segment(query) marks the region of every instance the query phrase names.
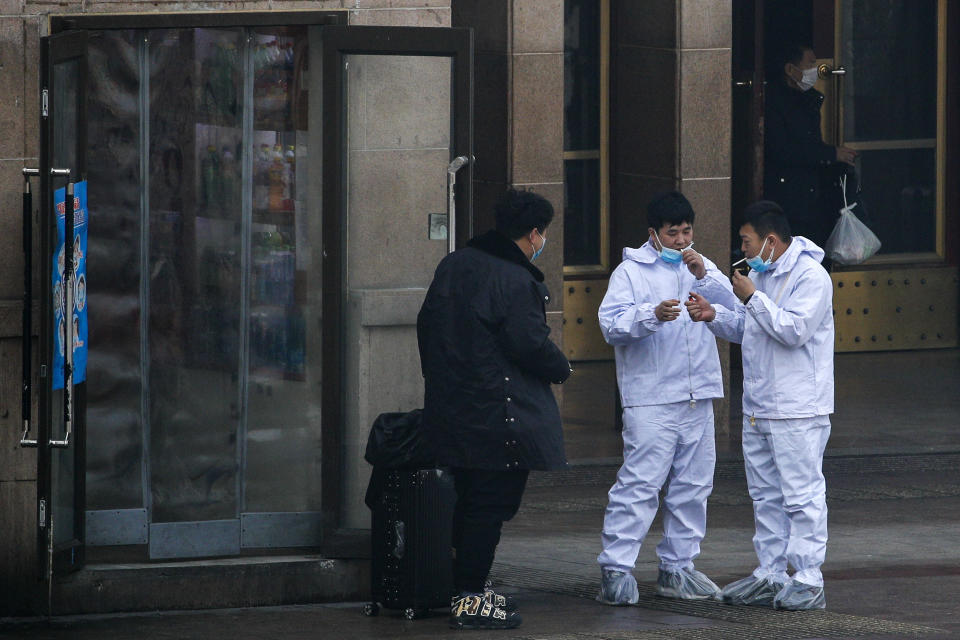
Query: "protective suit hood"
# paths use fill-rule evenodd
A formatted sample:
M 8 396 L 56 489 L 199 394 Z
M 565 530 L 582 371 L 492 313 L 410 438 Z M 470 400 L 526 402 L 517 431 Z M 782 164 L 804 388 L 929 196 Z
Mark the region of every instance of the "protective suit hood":
M 641 247 L 637 248 L 625 247 L 622 253 L 622 260 L 630 260 L 638 263 L 645 264 L 654 263 L 659 257 L 659 253 L 648 239 Z
M 812 258 L 817 264 L 821 263 L 825 255 L 824 250 L 817 245 L 811 240 L 802 236 L 793 236 L 791 244 L 785 252 L 771 266 L 776 265 L 775 269 L 771 269 L 771 276 L 775 273 L 788 273 L 795 267 L 797 262 L 801 256 L 805 254 Z

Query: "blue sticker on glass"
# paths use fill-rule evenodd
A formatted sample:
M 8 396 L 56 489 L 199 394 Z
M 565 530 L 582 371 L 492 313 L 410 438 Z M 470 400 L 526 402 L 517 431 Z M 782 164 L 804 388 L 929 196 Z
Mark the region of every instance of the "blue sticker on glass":
M 64 283 L 65 259 L 65 187 L 55 191 L 55 206 L 58 234 L 53 263 L 54 352 L 53 365 L 53 389 L 64 388 L 64 374 L 66 322 L 71 322 L 73 326 L 73 384 L 85 381 L 88 342 L 86 269 L 88 225 L 87 192 L 87 181 L 74 184 L 74 222 L 73 257 L 74 273 L 70 283 Z M 73 309 L 67 309 L 67 285 L 73 290 Z

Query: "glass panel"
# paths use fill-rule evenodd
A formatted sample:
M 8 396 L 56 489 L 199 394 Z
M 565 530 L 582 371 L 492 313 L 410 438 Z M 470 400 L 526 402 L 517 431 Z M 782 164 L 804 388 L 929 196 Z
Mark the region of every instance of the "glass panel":
M 600 263 L 600 225 L 599 160 L 594 159 L 565 161 L 564 241 L 564 265 L 595 265 Z
M 842 61 L 848 72 L 842 80 L 844 137 L 846 141 L 932 138 L 936 136 L 937 64 L 937 0 L 850 0 L 843 3 Z
M 140 219 L 139 88 L 138 41 L 133 31 L 106 31 L 89 40 L 89 66 L 97 72 L 90 74 L 88 89 L 88 136 L 87 157 L 90 211 L 96 211 L 96 233 L 89 233 L 89 278 L 97 284 L 90 292 L 89 320 L 91 348 L 88 362 L 87 451 L 86 474 L 88 510 L 143 507 L 142 457 L 140 325 Z
M 149 356 L 150 376 L 149 399 L 153 522 L 184 521 L 235 518 L 237 514 L 237 433 L 238 429 L 242 235 L 241 231 L 242 93 L 241 52 L 244 40 L 243 30 L 173 29 L 150 32 L 150 139 Z
M 253 169 L 252 261 L 249 282 L 249 378 L 244 511 L 320 511 L 320 473 L 321 261 L 313 247 L 320 247 L 319 163 L 312 160 L 321 150 L 319 114 L 320 98 L 318 77 L 308 86 L 310 68 L 319 69 L 319 42 L 310 45 L 306 28 L 256 29 L 253 44 L 254 96 Z
M 864 205 L 868 223 L 882 242 L 880 253 L 931 252 L 935 250 L 936 175 L 935 166 L 935 154 L 933 149 L 863 151 L 858 161 L 864 186 Z M 863 218 L 860 207 L 853 211 Z
M 565 75 L 564 88 L 565 122 L 564 150 L 587 150 L 599 148 L 600 70 L 600 3 L 596 0 L 565 0 L 564 71 Z
M 53 66 L 51 106 L 54 129 L 51 141 L 52 167 L 77 169 L 78 156 L 77 152 L 78 108 L 80 60 L 72 59 Z M 75 465 L 76 439 L 65 449 L 51 449 L 53 511 L 56 515 L 56 525 L 54 529 L 54 543 L 59 544 L 75 539 Z M 52 411 L 51 438 L 64 439 L 65 427 L 63 408 L 64 393 L 62 389 L 51 393 Z M 54 188 L 62 187 L 65 181 L 57 177 L 53 183 Z
M 77 103 L 79 84 L 80 61 L 76 58 L 56 64 L 53 69 L 53 83 L 51 100 L 54 129 L 51 144 L 51 156 L 54 167 L 75 169 L 78 157 L 77 152 L 77 132 L 78 116 Z
M 452 60 L 448 57 L 369 55 L 347 55 L 346 149 L 347 215 L 345 234 L 347 296 L 365 294 L 368 308 L 381 308 L 397 303 L 388 294 L 379 294 L 380 289 L 427 288 L 437 264 L 447 252 L 446 239 L 430 239 L 430 214 L 447 211 L 447 167 L 452 157 Z M 372 418 L 382 411 L 410 410 L 422 404 L 423 385 L 419 375 L 398 381 L 393 364 L 399 363 L 399 370 L 418 369 L 419 361 L 414 320 L 397 326 L 366 326 L 362 308 L 351 307 L 346 311 L 345 332 L 349 337 L 345 355 L 347 371 L 346 393 L 348 400 L 344 463 L 345 504 L 344 527 L 369 527 L 369 511 L 362 502 L 370 467 L 363 459 L 363 449 Z M 360 384 L 350 372 L 362 369 L 366 371 Z

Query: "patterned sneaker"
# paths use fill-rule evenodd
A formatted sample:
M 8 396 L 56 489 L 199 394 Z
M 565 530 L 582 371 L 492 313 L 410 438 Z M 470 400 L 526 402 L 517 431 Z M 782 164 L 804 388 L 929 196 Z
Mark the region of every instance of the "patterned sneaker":
M 483 597 L 485 601 L 490 603 L 495 607 L 503 609 L 508 612 L 513 612 L 518 610 L 518 606 L 515 600 L 512 596 L 495 593 L 497 592 L 487 586 L 484 590 Z M 454 595 L 451 598 L 451 607 L 455 606 L 456 601 L 462 596 Z
M 451 606 L 450 627 L 454 629 L 510 629 L 518 627 L 523 621 L 517 612 L 510 612 L 495 606 L 487 600 L 485 594 L 463 596 L 456 598 Z

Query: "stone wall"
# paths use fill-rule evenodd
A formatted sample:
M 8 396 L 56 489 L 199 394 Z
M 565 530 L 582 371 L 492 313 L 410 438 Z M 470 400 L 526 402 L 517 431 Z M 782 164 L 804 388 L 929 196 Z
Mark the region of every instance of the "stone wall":
M 677 188 L 689 198 L 696 213 L 695 236 L 696 248 L 723 269 L 727 270 L 730 242 L 731 140 L 731 108 L 732 0 L 651 0 L 641 3 L 628 0 L 612 0 L 612 156 L 611 160 L 612 186 L 611 264 L 618 264 L 623 246 L 638 246 L 647 240 L 646 203 L 658 192 Z M 728 433 L 729 398 L 715 403 L 717 433 Z M 720 342 L 726 392 L 729 396 L 729 349 L 725 342 Z
M 493 204 L 507 187 L 531 190 L 541 194 L 553 204 L 557 216 L 545 233 L 549 243 L 536 265 L 544 271 L 551 298 L 546 308 L 552 338 L 562 349 L 562 293 L 564 176 L 563 167 L 563 0 L 454 0 L 452 26 L 473 27 L 475 32 L 475 154 L 477 159 L 474 172 L 476 231 L 493 227 Z M 558 395 L 563 387 L 554 387 Z

